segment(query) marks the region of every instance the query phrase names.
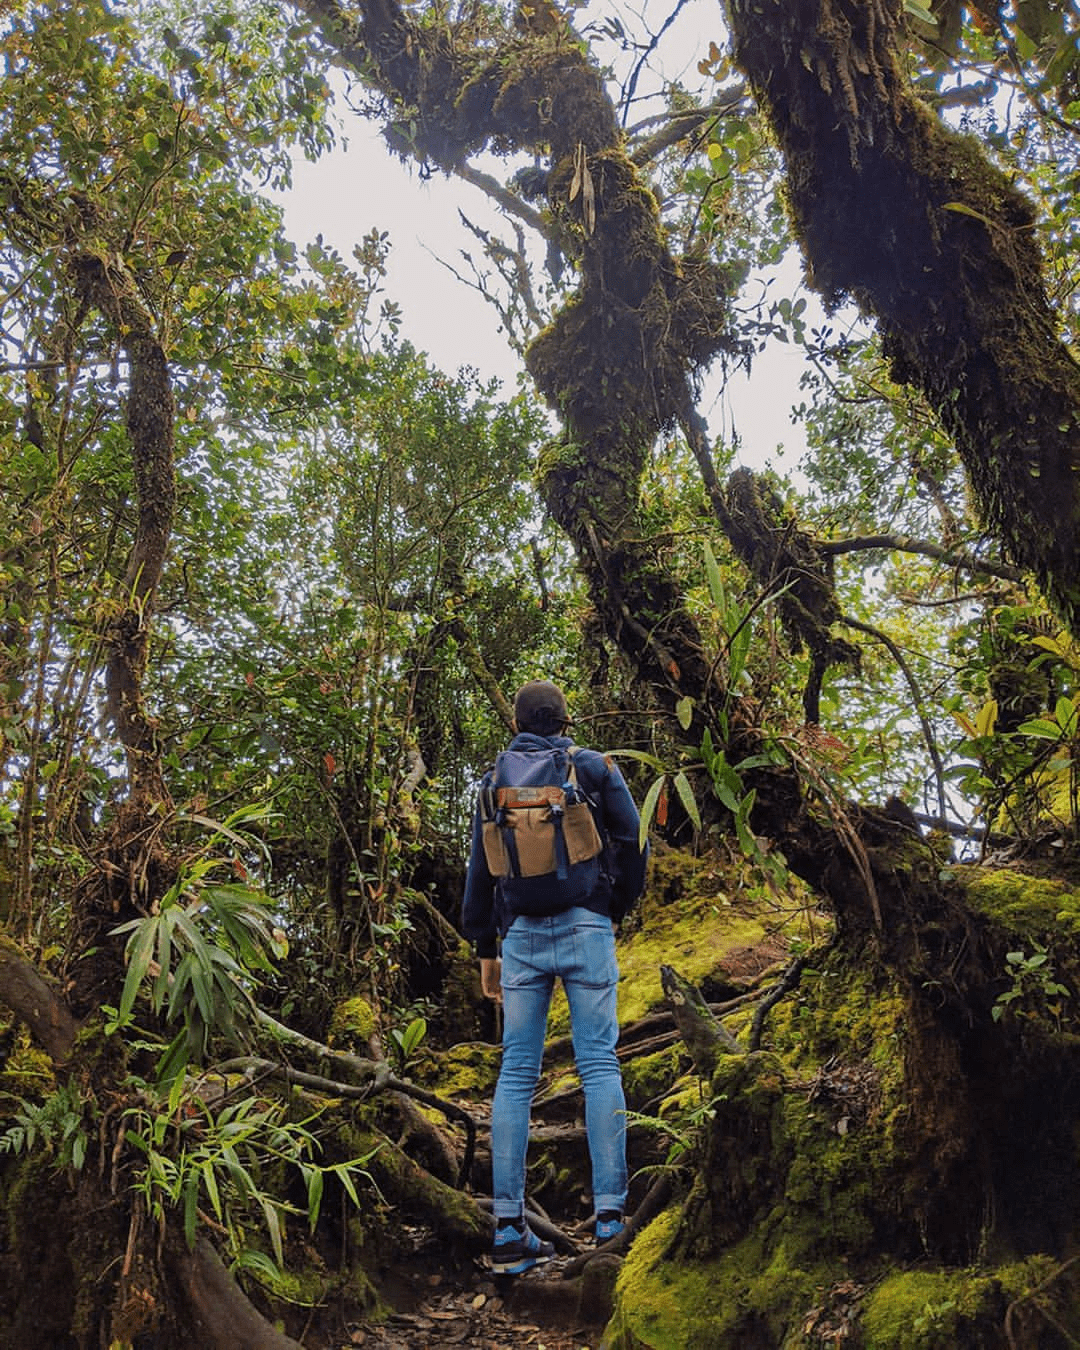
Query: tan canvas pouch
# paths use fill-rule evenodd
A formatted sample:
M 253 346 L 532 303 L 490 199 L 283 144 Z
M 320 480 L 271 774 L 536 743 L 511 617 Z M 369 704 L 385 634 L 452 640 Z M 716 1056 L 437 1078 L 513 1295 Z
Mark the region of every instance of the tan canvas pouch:
M 601 852 L 602 844 L 592 811 L 586 802 L 577 802 L 567 807 L 564 816 L 563 831 L 569 860 L 572 865 L 594 858 Z
M 515 810 L 510 813 L 510 821 L 514 828 L 514 837 L 517 849 L 521 877 L 541 876 L 556 871 L 555 837 L 548 806 Z
M 541 807 L 510 809 L 506 810 L 506 823 L 502 828 L 493 822 L 484 822 L 482 829 L 482 838 L 487 864 L 493 876 L 509 877 L 512 870 L 502 831 L 507 828 L 513 829 L 519 867 L 522 878 L 556 872 L 555 837 L 547 804 Z
M 533 877 L 558 872 L 555 844 L 555 827 L 550 814 L 551 806 L 563 807 L 562 828 L 569 863 L 573 865 L 596 857 L 602 850 L 602 843 L 592 811 L 585 801 L 566 806 L 564 789 L 551 785 L 534 787 L 496 788 L 495 801 L 505 814 L 505 824 L 501 827 L 491 820 L 482 824 L 482 842 L 488 867 L 493 876 L 510 877 L 512 869 L 503 835 L 505 828 L 513 829 L 521 877 Z M 571 758 L 570 781 L 576 785 L 576 776 Z
M 501 830 L 495 823 L 490 821 L 482 823 L 482 844 L 488 868 L 492 876 L 509 876 L 510 868 Z

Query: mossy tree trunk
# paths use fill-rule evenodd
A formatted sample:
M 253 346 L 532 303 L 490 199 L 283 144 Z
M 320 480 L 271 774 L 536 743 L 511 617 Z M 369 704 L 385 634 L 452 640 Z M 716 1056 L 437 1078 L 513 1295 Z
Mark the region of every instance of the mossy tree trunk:
M 745 72 L 783 150 L 793 225 L 805 256 L 809 281 L 832 303 L 849 296 L 877 320 L 895 378 L 921 391 L 956 443 L 985 523 L 1002 541 L 1016 563 L 1034 574 L 1072 632 L 1080 621 L 1080 367 L 1062 341 L 1047 297 L 1030 204 L 972 139 L 952 132 L 916 95 L 906 73 L 902 0 L 727 0 L 737 62 Z
M 826 961 L 828 994 L 818 993 L 804 1004 L 809 1029 L 827 997 L 839 999 L 827 1036 L 803 1030 L 797 1020 L 790 1035 L 816 1042 L 811 1051 L 826 1062 L 810 1095 L 787 1080 L 774 1055 L 723 1056 L 713 1077 L 715 1117 L 673 1252 L 697 1258 L 716 1257 L 755 1231 L 775 1237 L 809 1223 L 821 1248 L 801 1255 L 866 1273 L 883 1261 L 1006 1264 L 1037 1252 L 1066 1257 L 1079 1236 L 1073 1200 L 1080 1178 L 1072 1128 L 1080 1102 L 1080 1057 L 1076 1015 L 1066 996 L 1058 1013 L 1036 988 L 1016 1016 L 998 1001 L 1010 990 L 1008 952 L 1047 947 L 1055 975 L 1070 985 L 1080 971 L 1079 897 L 1062 883 L 949 863 L 913 828 L 884 811 L 796 800 L 787 774 L 763 775 L 757 781 L 761 803 L 754 826 L 768 831 L 795 871 L 810 881 L 836 917 L 835 944 Z M 867 1024 L 843 1001 L 853 983 L 863 991 Z M 834 1158 L 850 1128 L 850 1166 L 838 1169 Z M 995 906 L 984 899 L 988 889 L 1012 898 Z

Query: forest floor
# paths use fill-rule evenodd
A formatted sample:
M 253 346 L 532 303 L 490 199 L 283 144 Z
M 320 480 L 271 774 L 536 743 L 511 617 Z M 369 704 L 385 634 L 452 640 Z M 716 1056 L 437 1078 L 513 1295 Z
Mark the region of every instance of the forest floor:
M 418 1259 L 416 1271 L 401 1271 L 402 1281 L 413 1284 L 412 1310 L 394 1312 L 385 1323 L 349 1325 L 343 1337 L 323 1342 L 324 1350 L 349 1350 L 357 1346 L 370 1350 L 440 1350 L 444 1347 L 470 1347 L 474 1350 L 602 1350 L 602 1336 L 611 1308 L 602 1296 L 593 1317 L 582 1305 L 581 1281 L 563 1279 L 562 1271 L 569 1258 L 559 1258 L 520 1277 L 496 1277 L 480 1262 L 451 1274 L 430 1270 L 430 1262 Z

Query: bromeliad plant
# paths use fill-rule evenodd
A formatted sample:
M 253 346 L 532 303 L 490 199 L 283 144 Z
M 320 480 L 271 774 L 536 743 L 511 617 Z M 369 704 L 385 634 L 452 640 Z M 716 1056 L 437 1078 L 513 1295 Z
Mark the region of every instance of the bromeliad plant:
M 750 828 L 750 815 L 756 799 L 755 789 L 746 787 L 742 775 L 753 768 L 781 762 L 782 754 L 768 747 L 731 764 L 722 745 L 717 744 L 709 727 L 704 727 L 696 754 L 685 767 L 673 771 L 657 756 L 638 750 L 617 750 L 610 753 L 642 762 L 657 773 L 642 803 L 639 843 L 643 848 L 653 822 L 664 827 L 671 786 L 696 831 L 701 832 L 703 824 L 695 790 L 687 771 L 705 770 L 706 787 L 731 814 L 739 845 L 745 857 L 770 884 L 782 884 L 788 875 L 783 857 L 768 850 Z M 723 705 L 713 713 L 721 741 L 727 741 L 730 731 L 729 711 L 733 699 L 750 678 L 747 668 L 754 612 L 782 595 L 787 586 L 744 606 L 729 598 L 713 549 L 705 542 L 705 572 L 714 609 L 723 637 L 720 660 L 726 664 Z M 684 696 L 676 706 L 676 716 L 683 731 L 689 731 L 695 719 L 695 700 Z

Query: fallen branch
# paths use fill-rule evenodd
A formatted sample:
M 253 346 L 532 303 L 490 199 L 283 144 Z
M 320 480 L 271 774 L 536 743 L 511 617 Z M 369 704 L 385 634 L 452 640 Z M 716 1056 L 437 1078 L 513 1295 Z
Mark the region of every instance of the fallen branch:
M 670 966 L 662 965 L 660 971 L 663 990 L 671 1006 L 676 1023 L 690 1053 L 697 1071 L 703 1077 L 710 1077 L 721 1053 L 739 1053 L 738 1042 L 711 1013 L 708 1006 L 698 990 Z
M 755 1011 L 750 1030 L 748 1044 L 748 1052 L 753 1053 L 759 1050 L 762 1033 L 766 1018 L 769 1012 L 789 990 L 797 986 L 806 963 L 806 956 L 800 956 L 791 963 L 779 981 L 764 995 Z
M 477 1122 L 461 1107 L 392 1074 L 385 1063 L 374 1061 L 361 1061 L 380 1071 L 365 1083 L 350 1083 L 299 1070 L 279 1062 L 252 1056 L 246 1056 L 226 1061 L 215 1066 L 214 1072 L 219 1074 L 240 1073 L 250 1077 L 256 1076 L 278 1078 L 290 1084 L 327 1095 L 362 1100 L 380 1090 L 391 1090 L 439 1110 L 447 1117 L 463 1125 L 466 1133 L 466 1143 L 462 1159 L 458 1167 L 457 1188 L 463 1188 L 471 1170 L 475 1151 Z

